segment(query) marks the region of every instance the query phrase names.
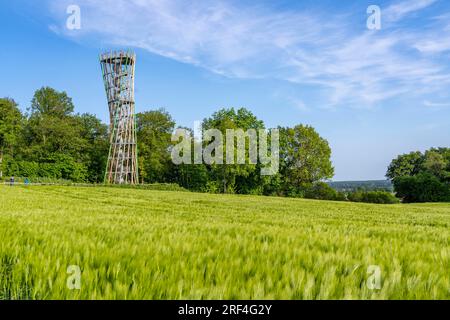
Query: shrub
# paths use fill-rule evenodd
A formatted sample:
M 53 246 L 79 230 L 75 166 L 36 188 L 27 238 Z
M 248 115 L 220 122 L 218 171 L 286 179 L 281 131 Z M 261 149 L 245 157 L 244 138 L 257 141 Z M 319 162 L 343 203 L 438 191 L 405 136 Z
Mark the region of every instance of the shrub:
M 38 176 L 41 177 L 45 177 L 53 179 L 62 179 L 62 175 L 60 170 L 59 169 L 55 164 L 51 163 L 40 163 L 39 165 L 39 169 Z
M 45 177 L 54 180 L 70 180 L 76 182 L 83 182 L 87 181 L 88 173 L 87 169 L 84 164 L 75 161 L 72 157 L 64 155 L 56 155 L 49 158 L 44 162 L 17 161 L 14 159 L 7 157 L 2 163 L 5 175 L 6 176 L 13 176 L 33 178 Z
M 111 187 L 118 188 L 131 189 L 136 189 L 151 190 L 166 191 L 170 191 L 187 192 L 188 190 L 174 183 L 156 183 L 152 184 L 148 184 L 128 185 L 115 185 L 111 184 L 106 186 Z
M 17 163 L 18 167 L 19 174 L 22 176 L 27 177 L 38 177 L 39 175 L 39 164 L 35 162 L 32 162 L 22 161 Z
M 328 200 L 335 200 L 337 197 L 337 192 L 327 184 L 322 182 L 319 182 L 307 187 L 305 190 L 304 197 L 309 199 Z
M 203 191 L 207 193 L 217 194 L 220 193 L 220 188 L 217 182 L 215 181 L 208 181 L 206 185 L 206 186 Z
M 349 193 L 347 197 L 349 201 L 356 202 L 374 203 L 379 204 L 394 204 L 399 203 L 399 199 L 396 198 L 392 193 L 383 191 L 354 191 L 356 192 Z
M 427 173 L 423 173 L 415 176 L 407 176 L 395 178 L 393 182 L 398 197 L 404 200 L 403 201 L 408 203 L 417 202 L 435 202 L 450 201 L 450 185 L 441 181 L 435 176 Z
M 336 196 L 335 200 L 338 201 L 346 201 L 348 200 L 346 194 L 343 192 L 338 191 L 336 192 Z

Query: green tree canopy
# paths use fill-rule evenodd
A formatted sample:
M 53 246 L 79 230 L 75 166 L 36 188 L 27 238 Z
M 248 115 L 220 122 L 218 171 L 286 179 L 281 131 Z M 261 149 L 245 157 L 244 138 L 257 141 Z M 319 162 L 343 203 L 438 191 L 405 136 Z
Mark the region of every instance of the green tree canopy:
M 83 114 L 75 116 L 75 120 L 77 121 L 80 128 L 80 136 L 82 144 L 81 161 L 86 165 L 88 180 L 91 182 L 99 182 L 103 181 L 107 161 L 109 146 L 108 126 L 95 116 L 91 114 Z
M 256 132 L 260 129 L 264 129 L 264 123 L 260 120 L 250 111 L 244 108 L 237 109 L 231 108 L 228 109 L 224 108 L 216 112 L 209 118 L 204 119 L 202 126 L 202 130 L 217 129 L 222 133 L 223 143 L 223 158 L 225 163 L 227 146 L 226 135 L 226 129 L 240 129 L 246 132 L 250 129 L 256 130 Z M 258 165 L 250 164 L 249 157 L 249 142 L 246 138 L 245 145 L 245 164 L 229 164 L 223 165 L 213 164 L 209 166 L 211 177 L 224 193 L 231 192 L 242 192 L 240 186 L 243 186 L 243 183 L 236 185 L 236 180 L 248 181 L 248 177 L 257 171 Z M 237 139 L 235 139 L 235 152 L 234 156 L 236 157 L 237 149 Z M 251 186 L 247 186 L 246 189 L 251 189 Z
M 102 180 L 102 174 L 106 165 L 107 152 L 109 143 L 107 130 L 107 126 L 94 116 L 87 114 L 79 115 L 73 113 L 74 108 L 71 98 L 64 92 L 59 92 L 51 88 L 45 87 L 36 91 L 32 100 L 29 117 L 24 117 L 13 102 L 4 100 L 0 102 L 0 139 L 4 148 L 12 142 L 20 140 L 20 152 L 17 152 L 8 159 L 9 173 L 26 176 L 70 179 L 76 181 L 85 181 L 98 182 Z M 10 137 L 14 132 L 14 140 Z
M 448 155 L 450 153 L 450 149 L 440 148 L 442 149 L 433 149 L 426 151 L 423 162 L 422 167 L 424 170 L 435 176 L 442 181 L 446 181 L 450 176 L 450 172 L 449 167 L 450 163 Z
M 14 148 L 18 146 L 21 134 L 23 123 L 24 118 L 22 114 L 14 100 L 6 98 L 0 99 L 0 156 L 6 151 L 10 156 L 14 156 Z
M 393 181 L 394 187 L 398 197 L 403 199 L 406 202 L 425 202 L 450 201 L 450 148 L 432 148 L 424 153 L 418 152 L 412 152 L 408 154 L 401 155 L 392 161 L 388 168 L 387 177 Z
M 389 179 L 393 180 L 397 177 L 408 176 L 412 176 L 417 174 L 421 171 L 421 167 L 424 159 L 424 155 L 418 151 L 416 152 L 412 152 L 408 154 L 399 155 L 396 159 L 392 160 L 392 161 L 388 168 L 386 175 Z
M 31 116 L 40 116 L 49 115 L 60 118 L 70 115 L 74 112 L 74 106 L 71 98 L 64 92 L 59 92 L 52 88 L 48 87 L 43 87 L 35 92 L 33 99 L 32 99 L 30 111 L 31 111 Z
M 82 128 L 78 119 L 74 116 L 60 118 L 49 114 L 42 117 L 31 117 L 28 122 L 25 131 L 25 138 L 27 142 L 26 155 L 32 159 L 45 158 L 52 154 L 57 153 L 69 154 L 75 157 L 82 156 L 82 149 L 86 146 L 86 142 L 81 135 L 82 133 Z
M 331 160 L 331 149 L 327 141 L 318 134 L 312 126 L 298 125 L 292 128 L 279 128 L 280 132 L 280 172 L 284 177 L 285 181 L 288 185 L 300 188 L 305 184 L 310 184 L 327 179 L 331 179 L 334 175 L 334 170 Z
M 175 123 L 169 113 L 163 109 L 160 109 L 137 114 L 137 133 L 140 171 L 140 178 L 149 183 L 166 181 L 171 165 L 171 160 L 169 150 L 172 143 L 170 138 L 175 127 Z
M 212 157 L 217 152 L 223 152 L 222 157 L 224 163 L 198 163 L 199 157 L 193 157 L 196 163 L 176 165 L 172 162 L 171 151 L 174 146 L 172 135 L 176 124 L 169 113 L 163 109 L 139 113 L 136 118 L 140 176 L 147 183 L 158 183 L 175 182 L 189 189 L 199 191 L 251 194 L 288 195 L 287 188 L 301 189 L 302 184 L 309 184 L 333 177 L 333 169 L 330 159 L 331 151 L 326 140 L 320 137 L 312 127 L 300 125 L 293 128 L 280 128 L 280 171 L 275 176 L 263 175 L 261 169 L 278 167 L 278 162 L 273 161 L 268 164 L 266 160 L 277 151 L 271 149 L 273 141 L 266 141 L 268 157 L 258 149 L 266 149 L 261 144 L 265 126 L 252 112 L 244 108 L 223 108 L 202 122 L 202 130 L 217 129 L 222 137 L 223 149 L 209 149 Z M 49 87 L 43 87 L 35 92 L 27 115 L 23 115 L 12 99 L 0 99 L 0 151 L 6 155 L 3 165 L 9 174 L 27 177 L 59 178 L 77 181 L 102 182 L 108 156 L 109 142 L 108 126 L 102 123 L 96 116 L 89 114 L 75 114 L 72 100 L 65 92 L 61 92 Z M 449 153 L 438 151 L 428 153 L 423 165 L 424 170 L 437 173 L 449 167 Z M 191 139 L 191 149 L 197 151 L 204 149 L 215 141 L 208 142 Z M 268 132 L 269 140 L 273 137 Z

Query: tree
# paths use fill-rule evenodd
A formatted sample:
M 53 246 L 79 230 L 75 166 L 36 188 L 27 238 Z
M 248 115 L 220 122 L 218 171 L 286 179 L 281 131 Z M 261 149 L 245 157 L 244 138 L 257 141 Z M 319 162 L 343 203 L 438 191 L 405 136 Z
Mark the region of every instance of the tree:
M 61 153 L 68 154 L 76 158 L 80 156 L 84 143 L 81 134 L 81 128 L 77 119 L 72 114 L 74 108 L 72 103 L 72 99 L 64 92 L 59 92 L 49 87 L 45 87 L 36 91 L 32 100 L 31 111 L 25 130 L 25 137 L 27 145 L 26 157 L 32 160 L 47 158 L 56 153 Z
M 421 152 L 417 151 L 418 152 L 412 152 L 408 154 L 399 155 L 397 158 L 392 161 L 387 170 L 386 177 L 392 180 L 398 177 L 407 176 L 413 176 L 417 174 L 421 171 L 421 167 L 424 160 L 424 156 Z
M 175 124 L 170 114 L 163 109 L 160 109 L 137 114 L 137 132 L 140 172 L 140 176 L 144 181 L 149 183 L 160 182 L 166 182 L 171 165 L 171 160 L 169 150 L 171 146 L 171 135 L 174 130 Z
M 39 159 L 47 158 L 56 153 L 67 154 L 77 158 L 81 159 L 86 142 L 82 137 L 80 124 L 77 118 L 72 116 L 69 117 L 59 118 L 52 115 L 46 115 L 41 117 L 31 117 L 28 121 L 25 130 L 24 136 L 26 143 L 26 147 L 24 150 L 24 156 L 29 159 L 35 161 Z
M 209 173 L 204 163 L 195 163 L 195 158 L 193 154 L 192 155 L 192 150 L 196 150 L 196 146 L 197 147 L 201 148 L 203 142 L 194 139 L 194 133 L 192 129 L 184 127 L 178 127 L 177 130 L 181 128 L 190 139 L 191 143 L 190 148 L 191 152 L 190 157 L 190 163 L 175 164 L 171 161 L 169 178 L 170 182 L 176 183 L 180 186 L 189 190 L 198 191 L 200 192 L 207 191 L 207 186 L 209 179 Z
M 2 98 L 4 99 L 0 99 L 0 152 L 4 152 L 6 151 L 12 156 L 14 153 L 14 148 L 18 146 L 19 141 L 23 123 L 23 118 L 22 114 L 14 100 L 6 98 Z
M 10 157 L 14 157 L 15 150 L 19 145 L 22 129 L 23 122 L 23 118 L 22 114 L 14 100 L 6 98 L 2 98 L 4 99 L 0 99 L 0 179 L 3 175 L 3 158 L 5 153 Z
M 391 162 L 388 169 L 387 176 L 393 182 L 397 197 L 401 198 L 405 202 L 427 202 L 450 201 L 450 148 L 432 148 L 423 154 L 420 152 L 412 152 L 408 154 L 399 156 Z
M 31 111 L 31 116 L 38 116 L 49 115 L 60 118 L 67 116 L 73 113 L 74 107 L 72 100 L 65 92 L 59 92 L 52 88 L 48 87 L 43 87 L 35 92 L 34 96 L 32 100 L 30 111 Z
M 331 179 L 334 174 L 334 169 L 331 162 L 331 150 L 327 141 L 318 134 L 312 126 L 298 125 L 292 128 L 279 128 L 280 132 L 280 172 L 284 179 L 285 187 L 289 189 L 290 185 L 296 189 L 301 189 L 303 185 L 309 185 L 327 179 Z
M 245 193 L 257 186 L 253 185 L 244 185 L 243 181 L 250 182 L 247 178 L 258 171 L 258 164 L 251 164 L 249 154 L 250 142 L 246 138 L 245 145 L 245 164 L 237 164 L 237 160 L 234 165 L 229 163 L 217 164 L 212 164 L 208 166 L 210 171 L 210 179 L 214 180 L 221 188 L 224 193 Z M 204 119 L 202 126 L 202 130 L 216 129 L 221 132 L 223 140 L 223 156 L 224 162 L 227 157 L 226 153 L 227 147 L 226 134 L 227 136 L 227 129 L 241 130 L 245 133 L 250 129 L 257 131 L 264 128 L 264 123 L 260 120 L 250 111 L 244 108 L 237 109 L 232 108 L 228 109 L 222 109 L 216 112 L 209 118 Z M 234 157 L 236 160 L 237 152 L 237 147 L 238 143 L 237 138 L 233 138 L 235 146 L 234 151 Z
M 81 137 L 84 141 L 82 148 L 82 162 L 86 165 L 88 174 L 87 174 L 89 182 L 103 182 L 104 178 L 109 148 L 108 130 L 108 126 L 104 124 L 97 118 L 93 115 L 89 114 L 83 114 L 80 116 L 76 116 L 81 129 L 80 133 Z
M 173 169 L 171 172 L 171 182 L 177 183 L 180 186 L 187 189 L 200 192 L 205 191 L 206 186 L 208 182 L 208 172 L 204 164 L 182 164 L 178 165 L 173 165 Z
M 51 88 L 46 87 L 36 91 L 29 109 L 31 112 L 24 127 L 23 134 L 24 145 L 21 154 L 22 161 L 18 165 L 18 169 L 22 168 L 21 174 L 28 175 L 36 172 L 36 164 L 39 164 L 38 175 L 48 177 L 70 179 L 76 181 L 82 181 L 99 182 L 103 180 L 103 173 L 105 168 L 109 142 L 108 138 L 107 127 L 93 115 L 85 114 L 81 115 L 73 114 L 73 108 L 72 99 L 64 92 L 59 92 Z
M 439 178 L 441 180 L 446 180 L 449 176 L 450 172 L 448 169 L 449 161 L 447 157 L 447 160 L 445 156 L 447 151 L 443 148 L 439 149 L 433 149 L 426 151 L 423 162 L 422 166 L 424 170 Z
M 435 176 L 429 173 L 423 172 L 413 176 L 408 176 L 396 177 L 393 182 L 397 197 L 401 198 L 405 202 L 409 203 L 416 202 L 433 202 L 450 201 L 450 189 L 449 185 L 442 182 Z

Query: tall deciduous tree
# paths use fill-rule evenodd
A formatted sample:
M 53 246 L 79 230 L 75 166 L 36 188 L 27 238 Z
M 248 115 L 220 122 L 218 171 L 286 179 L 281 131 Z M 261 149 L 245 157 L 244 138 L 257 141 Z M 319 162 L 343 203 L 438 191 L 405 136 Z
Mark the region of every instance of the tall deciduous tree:
M 36 91 L 32 101 L 29 118 L 27 120 L 23 134 L 25 145 L 22 152 L 22 158 L 28 162 L 40 164 L 40 173 L 53 177 L 84 181 L 99 182 L 103 180 L 102 175 L 106 162 L 108 146 L 107 126 L 103 125 L 99 119 L 92 115 L 86 114 L 81 115 L 73 114 L 74 107 L 71 98 L 64 92 L 59 92 L 51 88 L 46 87 Z
M 388 168 L 387 177 L 391 179 L 398 197 L 403 199 L 406 202 L 425 202 L 446 201 L 450 201 L 450 148 L 432 148 L 424 153 L 418 152 L 412 152 L 408 154 L 401 155 L 392 161 Z
M 20 140 L 22 127 L 24 118 L 23 118 L 22 114 L 14 100 L 6 98 L 2 98 L 4 99 L 0 99 L 0 179 L 3 175 L 3 159 L 5 154 L 11 157 L 13 157 L 17 148 L 19 147 Z
M 171 165 L 169 149 L 171 146 L 171 135 L 175 127 L 175 123 L 169 113 L 163 109 L 161 109 L 137 114 L 137 130 L 140 176 L 144 181 L 149 183 L 166 181 Z
M 280 132 L 280 171 L 284 178 L 285 182 L 288 186 L 293 186 L 297 188 L 301 188 L 303 184 L 310 184 L 327 179 L 331 179 L 334 175 L 334 170 L 331 160 L 331 149 L 327 141 L 318 134 L 312 126 L 298 125 L 292 128 L 279 128 Z
M 80 155 L 84 142 L 81 137 L 81 129 L 77 120 L 73 115 L 74 106 L 70 97 L 64 92 L 59 92 L 52 88 L 45 87 L 36 91 L 33 97 L 31 105 L 29 109 L 30 113 L 25 134 L 28 146 L 27 155 L 32 160 L 50 157 L 56 153 L 62 153 L 76 157 Z
M 232 108 L 228 109 L 222 109 L 214 113 L 210 118 L 204 119 L 202 127 L 204 131 L 211 129 L 217 129 L 222 133 L 223 143 L 223 155 L 224 163 L 227 157 L 226 152 L 227 148 L 226 133 L 227 129 L 240 129 L 246 132 L 250 129 L 254 129 L 257 133 L 259 129 L 264 129 L 264 123 L 260 120 L 250 111 L 244 108 L 237 109 Z M 215 181 L 221 188 L 224 193 L 231 192 L 235 192 L 242 193 L 246 190 L 252 189 L 254 187 L 246 185 L 244 188 L 244 183 L 237 184 L 237 180 L 249 182 L 248 178 L 257 171 L 259 165 L 250 163 L 249 150 L 250 145 L 248 139 L 245 140 L 245 164 L 231 164 L 227 163 L 221 164 L 213 164 L 209 166 L 211 179 Z M 234 140 L 235 152 L 237 152 L 237 140 Z
M 5 98 L 0 99 L 0 152 L 7 152 L 11 155 L 15 154 L 14 153 L 14 148 L 18 145 L 22 128 L 24 118 L 23 118 L 22 114 L 14 100 Z
M 74 106 L 71 98 L 67 94 L 66 92 L 59 92 L 52 88 L 48 87 L 43 87 L 35 92 L 33 99 L 32 99 L 30 111 L 32 116 L 38 116 L 49 115 L 60 118 L 70 115 L 74 112 Z
M 423 167 L 424 169 L 441 180 L 445 180 L 449 173 L 446 169 L 448 165 L 447 158 L 446 160 L 445 155 L 437 150 L 432 149 L 427 151 L 424 156 Z
M 422 165 L 424 160 L 424 156 L 421 152 L 417 151 L 418 152 L 412 152 L 408 154 L 400 155 L 395 159 L 391 163 L 388 168 L 386 175 L 386 177 L 392 180 L 398 177 L 407 176 L 413 176 L 419 173 L 421 170 Z
M 90 114 L 83 114 L 80 116 L 76 116 L 76 118 L 79 123 L 81 137 L 83 140 L 83 155 L 82 162 L 86 165 L 88 173 L 88 180 L 91 182 L 103 182 L 109 147 L 108 130 L 108 126 L 104 124 L 96 117 Z

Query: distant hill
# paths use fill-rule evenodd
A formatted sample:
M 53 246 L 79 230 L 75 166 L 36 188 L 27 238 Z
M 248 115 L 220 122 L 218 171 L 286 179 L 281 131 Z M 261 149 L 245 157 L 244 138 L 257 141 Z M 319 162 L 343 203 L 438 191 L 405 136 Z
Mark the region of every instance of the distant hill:
M 348 181 L 328 182 L 329 186 L 338 191 L 345 191 L 347 192 L 359 190 L 372 191 L 393 191 L 393 187 L 392 183 L 388 180 L 371 180 L 369 181 Z

